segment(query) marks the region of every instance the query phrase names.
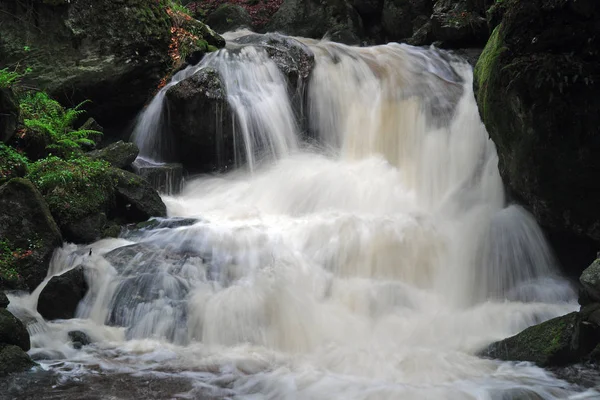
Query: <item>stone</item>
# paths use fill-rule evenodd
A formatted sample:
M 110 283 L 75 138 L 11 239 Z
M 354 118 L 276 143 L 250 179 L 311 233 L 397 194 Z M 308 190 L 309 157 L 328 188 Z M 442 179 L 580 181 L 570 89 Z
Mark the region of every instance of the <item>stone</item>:
M 22 322 L 6 309 L 0 309 L 0 344 L 7 344 L 17 346 L 24 351 L 28 351 L 30 348 L 30 339 L 29 334 Z
M 84 244 L 96 241 L 103 237 L 104 229 L 107 223 L 107 218 L 105 212 L 100 212 L 87 215 L 77 220 L 66 223 L 62 228 L 62 232 L 66 240 L 71 242 Z
M 600 244 L 600 208 L 595 194 L 600 192 L 600 103 L 597 93 L 600 89 L 600 27 L 597 23 L 600 17 L 600 8 L 594 7 L 591 14 L 583 16 L 572 8 L 570 1 L 541 0 L 531 1 L 508 0 L 503 2 L 504 11 L 500 25 L 495 28 L 475 69 L 474 86 L 480 114 L 490 136 L 496 146 L 499 158 L 499 169 L 511 197 L 528 208 L 550 236 L 560 237 L 562 242 L 590 240 Z M 584 265 L 564 265 L 575 273 L 583 270 L 589 264 L 589 258 Z
M 475 9 L 469 0 L 438 0 L 433 7 L 433 13 L 431 17 L 432 25 L 432 33 L 434 40 L 439 41 L 442 46 L 448 48 L 471 47 L 477 45 L 484 45 L 489 37 L 489 33 L 486 19 Z
M 157 164 L 139 159 L 134 163 L 133 168 L 137 175 L 138 175 L 144 179 L 156 190 L 160 193 L 168 195 L 174 195 L 179 194 L 183 186 L 183 173 L 184 175 L 183 165 L 178 163 L 163 163 Z
M 91 339 L 90 338 L 85 332 L 79 331 L 72 331 L 68 332 L 69 339 L 70 339 L 75 349 L 80 349 L 84 346 L 86 346 L 92 343 Z
M 15 178 L 0 187 L 0 235 L 7 243 L 10 249 L 20 249 L 20 253 L 13 260 L 11 264 L 19 275 L 19 279 L 13 282 L 0 281 L 0 287 L 33 291 L 45 278 L 54 249 L 62 245 L 62 237 L 46 203 L 40 193 L 30 181 L 20 178 Z
M 574 312 L 564 316 L 558 317 L 528 328 L 514 336 L 492 344 L 479 355 L 509 361 L 530 361 L 541 367 L 561 366 L 576 362 L 591 351 L 588 341 L 587 332 L 585 338 L 581 339 L 581 319 L 578 313 Z
M 0 308 L 7 308 L 10 303 L 10 302 L 8 298 L 4 292 L 0 292 Z
M 592 263 L 587 269 L 585 269 L 580 278 L 580 282 L 582 285 L 586 295 L 586 298 L 591 301 L 600 302 L 600 258 Z
M 172 66 L 169 50 L 173 21 L 167 12 L 168 4 L 167 0 L 91 0 L 65 1 L 58 5 L 51 4 L 47 1 L 35 1 L 35 12 L 31 12 L 33 5 L 16 0 L 0 1 L 0 67 L 25 62 L 32 71 L 24 76 L 23 82 L 45 90 L 66 105 L 74 105 L 86 100 L 92 100 L 86 107 L 101 124 L 112 124 L 132 118 L 150 97 Z M 194 26 L 201 26 L 205 30 L 195 29 L 192 33 L 200 40 L 210 43 L 218 39 L 202 23 L 192 20 Z
M 112 168 L 110 173 L 115 182 L 116 200 L 116 205 L 112 212 L 114 216 L 126 222 L 138 222 L 146 220 L 152 217 L 166 217 L 166 207 L 159 195 L 150 185 L 147 181 L 132 173 L 120 169 Z
M 194 172 L 204 172 L 219 171 L 234 163 L 234 139 L 233 124 L 224 86 L 217 71 L 211 68 L 204 68 L 192 76 L 180 82 L 169 89 L 166 94 L 167 105 L 170 113 L 169 127 L 175 140 L 180 162 L 188 169 Z
M 413 37 L 429 20 L 432 10 L 433 5 L 431 0 L 414 0 L 410 1 L 402 0 L 384 0 L 381 20 L 381 24 L 388 40 L 393 41 L 398 41 Z M 425 31 L 423 31 L 418 35 L 423 36 Z
M 347 44 L 359 44 L 364 35 L 361 17 L 347 0 L 326 0 L 322 1 L 312 0 L 285 0 L 266 26 L 266 32 L 279 32 L 294 36 L 320 39 L 326 36 L 331 40 Z
M 88 285 L 85 279 L 85 275 L 83 266 L 79 266 L 60 275 L 52 277 L 40 294 L 37 307 L 37 311 L 47 320 L 64 319 L 69 319 L 74 317 L 78 304 L 85 296 L 88 289 Z
M 109 162 L 114 168 L 125 168 L 130 166 L 135 160 L 139 154 L 139 150 L 135 144 L 130 142 L 117 141 L 101 149 L 92 151 L 86 154 L 93 159 L 100 159 Z
M 218 33 L 223 33 L 235 30 L 242 27 L 251 28 L 252 24 L 252 20 L 248 12 L 242 7 L 236 4 L 225 3 L 220 5 L 217 9 L 209 14 L 206 18 L 205 22 Z
M 15 132 L 16 132 L 20 113 L 19 104 L 11 88 L 0 88 L 0 142 L 6 143 L 11 139 Z
M 4 346 L 0 345 L 0 377 L 2 377 L 14 373 L 24 372 L 29 370 L 37 365 L 19 346 L 9 345 Z

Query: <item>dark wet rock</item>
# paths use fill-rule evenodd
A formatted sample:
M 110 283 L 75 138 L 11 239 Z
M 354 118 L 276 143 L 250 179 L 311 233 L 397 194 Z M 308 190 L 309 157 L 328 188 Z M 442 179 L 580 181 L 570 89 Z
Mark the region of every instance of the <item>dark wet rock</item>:
M 429 20 L 432 10 L 432 0 L 414 0 L 410 1 L 402 0 L 384 0 L 381 21 L 382 26 L 388 40 L 395 41 L 413 37 L 420 29 L 424 27 Z M 425 31 L 422 31 L 418 34 L 422 36 Z M 420 40 L 428 39 L 428 37 Z
M 34 290 L 45 278 L 54 249 L 62 244 L 62 237 L 46 203 L 39 192 L 30 181 L 18 177 L 0 187 L 0 236 L 7 242 L 10 249 L 21 249 L 20 253 L 12 261 L 10 266 L 19 274 L 19 278 L 13 281 L 5 280 L 0 280 L 0 287 Z
M 0 291 L 0 308 L 7 308 L 10 303 L 10 302 L 5 293 Z
M 544 400 L 544 398 L 532 390 L 521 388 L 517 388 L 515 389 L 500 389 L 495 391 L 491 393 L 490 400 Z
M 188 226 L 192 225 L 200 221 L 194 218 L 173 217 L 171 218 L 153 218 L 147 221 L 142 222 L 135 225 L 135 228 L 139 230 L 171 229 L 176 228 Z
M 268 55 L 287 78 L 292 88 L 296 88 L 299 82 L 306 82 L 315 64 L 314 54 L 307 46 L 300 42 L 291 38 L 275 33 L 263 34 L 265 35 L 256 34 L 244 36 L 234 41 L 239 44 L 246 44 L 264 48 Z
M 589 14 L 581 13 L 573 5 L 580 2 L 547 0 L 525 1 L 506 0 L 501 24 L 496 27 L 475 69 L 474 85 L 481 117 L 498 151 L 500 172 L 512 197 L 528 206 L 542 226 L 551 234 L 584 238 L 600 243 L 600 208 L 595 194 L 600 193 L 600 127 L 600 99 L 597 94 L 600 86 L 600 27 L 597 23 L 600 17 L 600 9 L 594 4 Z M 582 271 L 591 260 L 582 266 L 574 266 L 570 263 L 565 267 Z
M 15 133 L 19 119 L 19 104 L 11 88 L 0 88 L 0 141 L 5 143 L 9 141 Z
M 34 5 L 15 0 L 8 0 L 0 2 L 0 66 L 18 64 L 26 60 L 26 65 L 32 69 L 24 78 L 25 82 L 44 89 L 66 104 L 77 104 L 85 100 L 91 100 L 88 109 L 102 122 L 133 115 L 145 102 L 170 67 L 169 51 L 171 20 L 162 1 L 150 0 L 124 0 L 117 2 L 110 0 L 85 0 L 65 2 L 57 2 L 39 1 Z
M 433 13 L 431 17 L 432 25 L 432 33 L 434 40 L 439 41 L 443 47 L 450 47 L 454 48 L 477 45 L 484 45 L 489 35 L 489 33 L 486 19 L 473 6 L 469 0 L 438 0 L 433 7 Z
M 37 365 L 22 349 L 17 346 L 11 345 L 0 345 L 0 377 L 5 376 L 9 374 L 27 371 Z
M 102 235 L 103 238 L 107 238 L 109 237 L 114 238 L 118 238 L 120 235 L 122 230 L 121 226 L 113 222 L 110 222 L 104 229 Z
M 69 339 L 70 339 L 75 349 L 80 349 L 84 346 L 91 344 L 92 342 L 90 338 L 85 332 L 79 331 L 72 331 L 68 332 Z
M 600 302 L 600 258 L 592 263 L 582 274 L 580 278 L 580 283 L 582 284 L 586 299 L 590 302 L 593 301 Z
M 362 18 L 369 18 L 376 17 L 380 15 L 383 9 L 384 0 L 353 0 L 352 4 Z
M 167 163 L 155 164 L 139 159 L 133 165 L 134 172 L 147 181 L 152 187 L 160 193 L 171 195 L 179 194 L 183 186 L 183 176 L 184 174 L 183 165 L 178 163 Z
M 219 33 L 223 33 L 235 30 L 242 27 L 251 28 L 252 26 L 252 20 L 248 12 L 242 7 L 236 4 L 225 3 L 220 5 L 217 9 L 208 15 L 205 21 L 212 29 Z
M 65 319 L 73 318 L 79 303 L 87 293 L 88 287 L 85 277 L 83 266 L 79 266 L 62 274 L 54 277 L 50 280 L 40 294 L 38 302 L 37 310 L 46 320 Z
M 62 227 L 62 231 L 65 237 L 68 240 L 75 243 L 91 243 L 103 237 L 104 227 L 106 226 L 107 220 L 105 213 L 101 212 L 85 216 L 83 218 L 69 222 Z
M 93 159 L 99 159 L 107 161 L 115 168 L 125 168 L 130 166 L 135 160 L 139 154 L 139 150 L 134 143 L 119 141 L 107 146 L 101 149 L 90 152 L 87 154 Z
M 360 16 L 350 3 L 344 0 L 327 0 L 323 1 L 309 0 L 284 0 L 282 5 L 267 24 L 266 31 L 284 33 L 289 35 L 320 39 L 326 36 L 331 40 L 347 44 L 359 44 L 364 35 Z
M 6 309 L 0 309 L 0 345 L 5 344 L 17 346 L 24 351 L 28 351 L 30 348 L 30 338 L 26 328 L 22 322 Z
M 561 366 L 575 363 L 585 358 L 594 348 L 600 340 L 600 331 L 588 322 L 589 315 L 574 312 L 564 316 L 558 317 L 528 328 L 514 336 L 492 344 L 480 354 L 484 356 L 503 360 L 516 361 L 530 361 L 542 367 Z
M 111 174 L 115 182 L 116 200 L 116 207 L 113 211 L 118 218 L 128 222 L 138 222 L 146 220 L 153 216 L 158 217 L 162 217 L 166 216 L 166 207 L 159 195 L 150 185 L 147 181 L 132 173 L 112 167 Z
M 169 89 L 166 94 L 167 105 L 170 115 L 169 122 L 172 135 L 175 140 L 179 159 L 185 167 L 193 171 L 207 172 L 220 170 L 234 164 L 234 137 L 232 116 L 230 108 L 227 102 L 225 88 L 216 70 L 209 68 L 204 68 L 192 76 L 180 82 Z

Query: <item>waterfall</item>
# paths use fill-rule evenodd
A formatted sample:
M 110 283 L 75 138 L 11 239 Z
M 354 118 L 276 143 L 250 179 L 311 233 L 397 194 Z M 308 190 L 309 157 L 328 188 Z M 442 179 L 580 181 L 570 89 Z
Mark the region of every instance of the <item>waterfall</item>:
M 447 52 L 398 44 L 361 48 L 291 37 L 312 52 L 316 63 L 306 84 L 304 107 L 299 112 L 286 77 L 263 47 L 235 44 L 240 32 L 229 35 L 230 47 L 206 56 L 202 62 L 177 73 L 141 115 L 134 136 L 142 158 L 162 163 L 172 158 L 164 104 L 165 90 L 207 67 L 215 69 L 223 81 L 235 123 L 237 168 L 223 174 L 202 175 L 188 181 L 179 195 L 163 196 L 170 218 L 93 245 L 93 255 L 85 256 L 87 249 L 67 246 L 59 251 L 63 263 L 52 272 L 82 263 L 89 271 L 90 290 L 79 306 L 76 320 L 50 324 L 33 335 L 34 353 L 55 349 L 67 360 L 55 369 L 70 377 L 74 367 L 125 372 L 149 377 L 176 376 L 194 383 L 186 389 L 164 395 L 192 398 L 208 393 L 216 398 L 278 399 L 497 399 L 520 395 L 546 399 L 587 398 L 574 387 L 533 366 L 481 359 L 474 355 L 490 342 L 512 335 L 534 323 L 575 310 L 576 294 L 559 272 L 541 230 L 525 209 L 506 202 L 495 147 L 481 123 L 473 94 L 471 67 Z M 65 349 L 66 332 L 74 326 L 85 331 L 99 344 L 81 350 Z M 34 303 L 36 299 L 13 299 L 16 305 Z M 80 254 L 68 263 L 65 254 Z

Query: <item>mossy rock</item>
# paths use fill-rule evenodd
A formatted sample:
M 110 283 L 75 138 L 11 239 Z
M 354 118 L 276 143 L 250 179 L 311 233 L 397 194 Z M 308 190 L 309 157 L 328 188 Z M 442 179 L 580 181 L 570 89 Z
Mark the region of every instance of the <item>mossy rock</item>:
M 119 141 L 118 142 L 112 143 L 101 149 L 90 152 L 87 155 L 93 159 L 97 159 L 107 161 L 112 166 L 118 168 L 125 168 L 130 166 L 137 157 L 140 151 L 134 143 Z
M 600 88 L 600 26 L 597 22 L 600 17 L 600 8 L 586 0 L 579 2 L 548 0 L 535 0 L 527 1 L 505 0 L 502 22 L 495 29 L 475 69 L 474 86 L 481 117 L 498 151 L 500 172 L 511 196 L 528 207 L 543 226 L 551 233 L 585 237 L 600 243 L 600 210 L 597 200 L 600 190 L 600 98 L 597 94 Z M 589 13 L 579 10 L 589 4 Z
M 0 344 L 7 344 L 17 346 L 24 351 L 28 351 L 30 348 L 30 341 L 29 334 L 22 322 L 6 309 L 0 309 Z
M 111 167 L 110 173 L 115 183 L 116 205 L 112 212 L 113 216 L 126 223 L 139 222 L 144 221 L 152 217 L 166 217 L 166 207 L 156 190 L 153 189 L 149 183 L 140 177 L 132 173 Z
M 20 178 L 15 178 L 0 187 L 0 237 L 4 243 L 0 250 L 0 288 L 24 289 L 33 290 L 42 282 L 46 275 L 54 249 L 62 244 L 62 237 L 46 203 L 40 193 L 30 181 Z M 6 271 L 11 272 L 10 277 L 6 278 Z
M 511 361 L 530 361 L 542 367 L 566 365 L 578 361 L 582 355 L 578 345 L 580 318 L 578 313 L 574 312 L 564 316 L 558 317 L 528 328 L 516 335 L 490 345 L 481 355 L 492 358 Z
M 10 345 L 0 345 L 0 377 L 2 377 L 14 373 L 25 372 L 38 365 L 18 346 Z
M 152 94 L 162 77 L 170 70 L 169 50 L 171 21 L 166 11 L 166 0 L 86 0 L 70 1 L 8 0 L 0 2 L 0 67 L 18 65 L 24 65 L 31 70 L 24 77 L 25 82 L 46 90 L 64 104 L 77 104 L 84 100 L 91 100 L 90 110 L 99 121 L 111 123 L 120 118 L 128 118 L 136 113 Z
M 82 157 L 65 161 L 54 156 L 31 164 L 28 177 L 33 182 L 43 195 L 55 220 L 68 240 L 78 242 L 85 242 L 69 229 L 70 225 L 79 223 L 83 220 L 97 215 L 102 212 L 107 213 L 114 201 L 114 182 L 110 173 L 110 166 L 106 161 L 93 160 L 86 157 Z

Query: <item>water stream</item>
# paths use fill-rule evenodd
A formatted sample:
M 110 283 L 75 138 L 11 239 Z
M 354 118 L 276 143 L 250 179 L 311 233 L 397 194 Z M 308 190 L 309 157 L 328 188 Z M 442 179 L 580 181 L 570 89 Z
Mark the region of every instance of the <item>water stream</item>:
M 506 204 L 495 148 L 480 120 L 472 89 L 472 70 L 466 63 L 444 52 L 395 44 L 366 48 L 300 39 L 315 55 L 316 65 L 307 84 L 306 116 L 311 134 L 304 132 L 284 76 L 261 48 L 245 46 L 219 51 L 175 76 L 169 86 L 208 66 L 219 70 L 237 123 L 237 143 L 244 154 L 243 165 L 227 174 L 207 175 L 188 180 L 178 196 L 163 196 L 170 217 L 153 228 L 130 231 L 120 237 L 81 247 L 67 244 L 56 252 L 49 275 L 83 264 L 91 287 L 72 321 L 44 322 L 34 310 L 39 290 L 26 297 L 11 296 L 11 310 L 30 322 L 34 357 L 61 377 L 58 387 L 81 382 L 88 388 L 113 388 L 98 377 L 111 376 L 123 385 L 111 398 L 348 399 L 599 399 L 600 393 L 574 386 L 531 364 L 480 359 L 475 354 L 489 343 L 510 336 L 531 325 L 577 309 L 576 293 L 560 274 L 538 225 L 521 206 Z M 158 94 L 141 119 L 135 135 L 143 158 L 159 162 L 170 146 L 159 128 L 164 122 L 164 91 Z M 70 330 L 85 331 L 94 343 L 75 350 L 66 336 Z M 130 388 L 143 382 L 157 382 L 150 397 Z M 79 398 L 66 391 L 63 398 Z

